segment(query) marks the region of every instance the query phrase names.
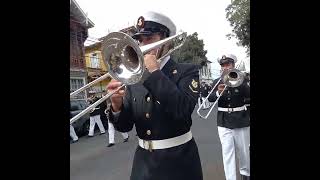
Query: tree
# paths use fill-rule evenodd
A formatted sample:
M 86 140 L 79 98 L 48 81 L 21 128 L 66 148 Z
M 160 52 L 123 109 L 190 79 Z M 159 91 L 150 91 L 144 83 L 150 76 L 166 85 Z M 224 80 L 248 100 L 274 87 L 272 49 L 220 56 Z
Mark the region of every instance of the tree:
M 228 34 L 227 36 L 230 40 L 231 37 L 236 37 L 240 41 L 236 44 L 241 45 L 247 49 L 247 54 L 250 55 L 250 0 L 233 0 L 230 5 L 226 8 L 226 16 L 232 27 L 233 27 L 232 34 Z
M 180 63 L 190 63 L 198 65 L 201 65 L 202 62 L 207 60 L 206 53 L 207 55 L 207 51 L 205 50 L 204 49 L 204 45 L 203 40 L 199 40 L 198 37 L 198 33 L 196 32 L 191 35 L 188 35 L 186 38 L 184 45 L 177 50 L 171 55 L 173 59 Z

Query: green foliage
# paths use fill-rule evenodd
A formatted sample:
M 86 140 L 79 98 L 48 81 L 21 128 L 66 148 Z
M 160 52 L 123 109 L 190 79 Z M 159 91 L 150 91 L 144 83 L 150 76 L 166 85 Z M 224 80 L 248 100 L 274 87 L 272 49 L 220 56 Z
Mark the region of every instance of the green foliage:
M 242 45 L 243 47 L 247 48 L 247 53 L 249 56 L 250 52 L 250 0 L 233 0 L 231 4 L 226 8 L 226 16 L 230 23 L 233 28 L 232 33 L 227 35 L 228 38 L 236 37 L 239 40 L 238 45 Z
M 207 51 L 205 50 L 204 49 L 204 45 L 203 40 L 199 40 L 198 37 L 198 33 L 196 32 L 191 35 L 188 35 L 185 41 L 184 45 L 177 50 L 171 55 L 174 60 L 180 63 L 190 63 L 198 65 L 202 64 L 200 63 L 207 60 L 206 53 L 207 55 Z

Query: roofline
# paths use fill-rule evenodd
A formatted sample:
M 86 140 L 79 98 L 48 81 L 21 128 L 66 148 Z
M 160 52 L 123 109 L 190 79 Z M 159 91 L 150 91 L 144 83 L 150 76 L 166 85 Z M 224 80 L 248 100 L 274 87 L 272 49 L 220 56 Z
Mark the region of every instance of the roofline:
M 101 45 L 102 42 L 100 41 L 95 43 L 94 43 L 84 47 L 87 49 L 88 48 L 94 48 L 100 45 Z
M 90 28 L 94 27 L 95 24 L 90 20 L 81 8 L 78 3 L 74 0 L 70 0 L 70 7 L 73 2 L 80 11 L 82 15 L 83 16 L 87 18 L 88 18 L 88 22 L 89 24 L 88 28 Z

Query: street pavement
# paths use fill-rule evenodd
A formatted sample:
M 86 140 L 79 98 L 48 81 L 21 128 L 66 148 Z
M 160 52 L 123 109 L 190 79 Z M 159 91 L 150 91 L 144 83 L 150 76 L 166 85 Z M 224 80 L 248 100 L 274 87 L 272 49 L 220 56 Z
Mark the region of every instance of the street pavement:
M 108 137 L 107 133 L 103 135 L 96 134 L 96 136 L 91 138 L 84 137 L 80 138 L 78 142 L 70 145 L 70 180 L 129 180 L 135 150 L 137 146 L 137 139 L 135 129 L 135 127 L 129 134 L 130 137 L 129 142 L 123 143 L 123 139 L 120 133 L 116 131 L 115 137 L 116 145 L 111 147 L 106 147 L 108 141 L 107 138 Z M 219 140 L 216 123 L 216 118 L 217 108 L 215 108 L 207 119 L 201 119 L 196 113 L 197 105 L 192 115 L 193 120 L 192 133 L 198 146 L 202 167 L 204 180 L 225 180 L 224 175 L 220 140 Z

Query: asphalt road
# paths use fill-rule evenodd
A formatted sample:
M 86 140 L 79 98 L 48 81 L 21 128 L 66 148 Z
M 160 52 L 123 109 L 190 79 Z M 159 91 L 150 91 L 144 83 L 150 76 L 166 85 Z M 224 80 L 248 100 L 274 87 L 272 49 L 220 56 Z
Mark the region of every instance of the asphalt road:
M 70 180 L 128 180 L 130 176 L 134 153 L 137 146 L 137 141 L 135 129 L 128 133 L 130 137 L 129 142 L 123 143 L 123 139 L 120 133 L 116 131 L 115 139 L 116 145 L 112 147 L 106 147 L 107 143 L 107 135 L 96 135 L 95 137 L 91 138 L 84 137 L 80 138 L 78 142 L 70 145 Z M 216 121 L 214 117 L 216 117 L 217 110 L 215 107 L 209 118 L 205 120 L 200 118 L 194 110 L 192 117 L 193 119 L 192 132 L 198 146 L 201 160 L 204 180 L 224 180 L 224 175 L 221 150 L 221 146 L 217 131 Z

